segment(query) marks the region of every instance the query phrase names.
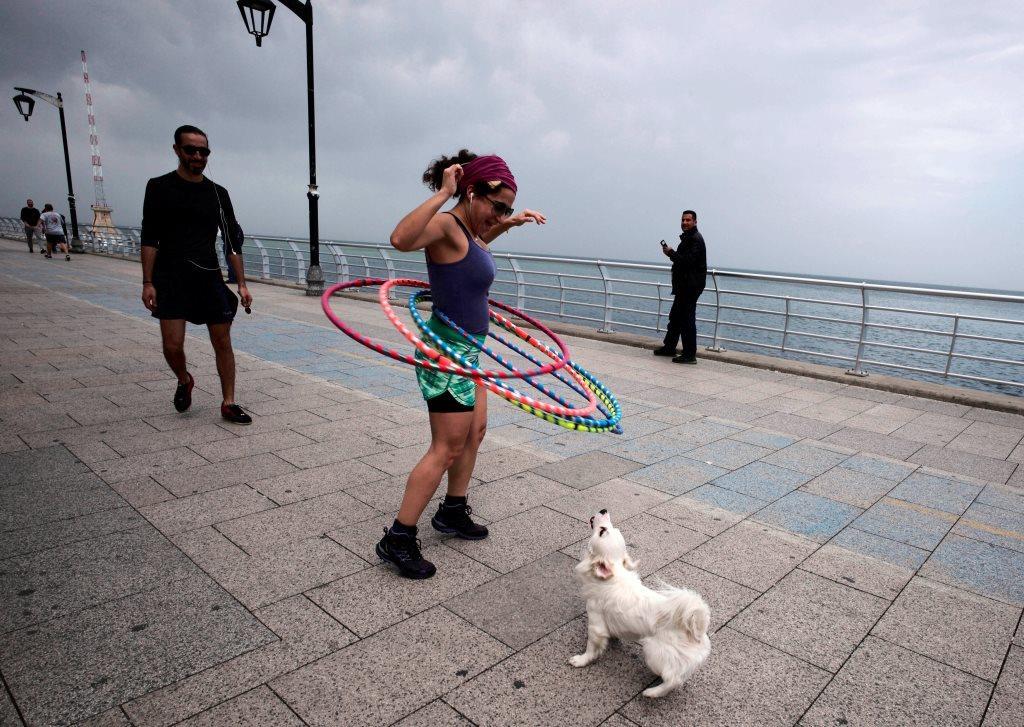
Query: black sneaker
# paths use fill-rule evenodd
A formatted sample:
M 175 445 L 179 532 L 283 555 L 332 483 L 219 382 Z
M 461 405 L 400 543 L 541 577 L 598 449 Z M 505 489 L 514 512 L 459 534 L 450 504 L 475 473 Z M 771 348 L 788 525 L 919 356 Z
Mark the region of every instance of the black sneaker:
M 673 363 L 686 364 L 690 364 L 692 365 L 697 364 L 697 359 L 694 357 L 685 357 L 681 355 L 673 358 L 672 361 Z
M 188 410 L 192 402 L 191 394 L 194 387 L 194 380 L 191 374 L 187 373 L 188 379 L 188 383 L 178 383 L 173 399 L 174 407 L 179 413 Z
M 384 528 L 384 536 L 376 546 L 376 553 L 383 560 L 396 566 L 401 576 L 413 579 L 425 579 L 435 575 L 436 569 L 432 563 L 424 559 L 421 554 L 419 540 L 412 535 L 393 533 L 388 528 Z
M 661 347 L 653 350 L 653 355 L 657 356 L 674 357 L 678 354 L 675 349 L 665 347 Z
M 442 501 L 437 512 L 431 520 L 431 525 L 441 533 L 453 534 L 460 538 L 468 540 L 479 540 L 488 537 L 488 529 L 484 526 L 473 522 L 471 518 L 472 508 L 465 504 L 447 505 Z
M 230 422 L 238 424 L 251 424 L 252 420 L 251 416 L 243 410 L 241 406 L 234 404 L 222 404 L 221 409 L 222 418 Z

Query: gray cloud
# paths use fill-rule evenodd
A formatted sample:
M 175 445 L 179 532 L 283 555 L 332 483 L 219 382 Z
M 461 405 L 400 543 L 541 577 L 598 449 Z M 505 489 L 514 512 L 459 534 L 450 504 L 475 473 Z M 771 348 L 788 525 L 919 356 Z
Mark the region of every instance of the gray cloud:
M 552 219 L 547 228 L 516 230 L 504 244 L 523 252 L 661 261 L 655 242 L 676 235 L 682 208 L 698 209 L 713 266 L 1007 289 L 1021 289 L 1019 194 L 1024 140 L 1020 133 L 1024 14 L 1017 2 L 881 4 L 858 7 L 801 3 L 610 3 L 349 2 L 318 0 L 316 7 L 317 121 L 322 235 L 383 242 L 398 219 L 426 196 L 418 177 L 431 158 L 464 147 L 505 155 L 522 185 L 517 206 L 541 209 Z M 281 7 L 271 34 L 257 50 L 230 0 L 59 2 L 55 0 L 15 0 L 0 7 L 6 42 L 0 48 L 0 82 L 64 92 L 81 217 L 87 218 L 92 194 L 78 49 L 88 49 L 110 202 L 120 223 L 138 223 L 145 180 L 171 168 L 170 133 L 179 122 L 195 122 L 209 132 L 214 150 L 210 172 L 230 189 L 246 230 L 302 235 L 307 227 L 303 26 Z M 15 212 L 26 195 L 61 203 L 64 187 L 56 114 L 43 105 L 26 125 L 9 103 L 0 116 L 3 209 Z

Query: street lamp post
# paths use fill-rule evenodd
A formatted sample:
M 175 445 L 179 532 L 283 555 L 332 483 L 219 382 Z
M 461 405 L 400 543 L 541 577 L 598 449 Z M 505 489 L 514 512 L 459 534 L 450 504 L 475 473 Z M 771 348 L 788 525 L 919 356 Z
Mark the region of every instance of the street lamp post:
M 79 236 L 75 196 L 73 190 L 64 111 L 62 97 L 59 91 L 55 97 L 48 94 L 28 88 L 14 87 L 19 93 L 13 99 L 18 112 L 28 121 L 33 111 L 35 103 L 33 96 L 49 103 L 58 109 L 62 138 L 66 174 L 67 178 L 68 192 L 67 196 L 72 225 L 72 234 L 71 247 L 74 252 L 79 253 L 85 251 Z
M 307 284 L 306 295 L 319 297 L 324 291 L 324 279 L 319 259 L 318 204 L 319 195 L 316 178 L 313 47 L 313 19 L 312 0 L 277 0 L 296 15 L 305 23 L 306 46 L 308 134 L 309 148 L 309 182 L 307 193 L 309 208 L 309 236 L 310 262 L 306 279 Z M 254 36 L 258 47 L 270 30 L 276 6 L 269 0 L 236 0 L 239 9 L 248 32 Z

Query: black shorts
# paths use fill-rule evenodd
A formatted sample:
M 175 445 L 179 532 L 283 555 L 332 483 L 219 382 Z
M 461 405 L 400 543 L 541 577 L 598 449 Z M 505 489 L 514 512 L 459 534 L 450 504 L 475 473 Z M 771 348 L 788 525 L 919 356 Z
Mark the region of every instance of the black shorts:
M 446 390 L 441 394 L 437 396 L 426 400 L 428 412 L 437 413 L 455 413 L 470 412 L 474 411 L 474 407 L 467 406 L 455 399 L 451 392 Z
M 185 262 L 175 265 L 169 265 L 154 271 L 153 283 L 156 291 L 156 310 L 152 312 L 152 316 L 162 320 L 184 320 L 197 325 L 229 323 L 233 321 L 238 307 L 238 297 L 225 285 L 220 269 L 207 270 Z
M 65 238 L 63 234 L 46 234 L 45 236 L 47 243 L 54 245 L 65 244 Z

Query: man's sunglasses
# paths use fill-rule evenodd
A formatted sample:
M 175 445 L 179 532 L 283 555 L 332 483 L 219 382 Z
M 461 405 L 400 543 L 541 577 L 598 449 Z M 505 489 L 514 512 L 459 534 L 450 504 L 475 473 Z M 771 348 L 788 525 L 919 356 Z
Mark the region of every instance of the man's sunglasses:
M 191 145 L 184 145 L 178 148 L 187 156 L 192 156 L 198 153 L 202 157 L 207 157 L 211 154 L 211 150 L 207 147 L 202 147 Z
M 502 202 L 494 200 L 487 196 L 483 196 L 492 206 L 495 213 L 500 217 L 509 217 L 514 213 L 514 209 Z

